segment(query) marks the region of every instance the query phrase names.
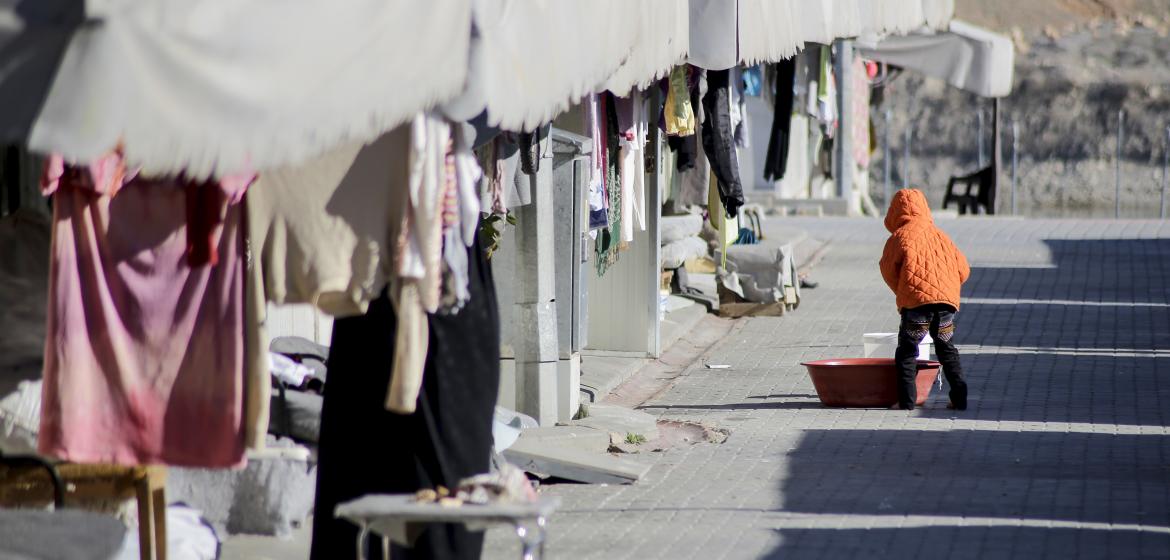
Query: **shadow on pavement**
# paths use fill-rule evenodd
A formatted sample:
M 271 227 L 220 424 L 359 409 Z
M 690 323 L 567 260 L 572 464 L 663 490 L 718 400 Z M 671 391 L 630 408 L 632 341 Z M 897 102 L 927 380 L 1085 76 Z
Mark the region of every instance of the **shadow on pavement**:
M 945 526 L 854 530 L 853 529 L 783 529 L 784 542 L 769 558 L 800 558 L 822 554 L 824 558 L 858 557 L 852 552 L 886 551 L 913 558 L 959 538 L 992 546 L 1001 540 L 1016 550 L 1029 543 L 1042 543 L 1038 551 L 1053 554 L 1082 541 L 1107 544 L 1109 554 L 1089 554 L 1087 557 L 1135 557 L 1148 545 L 1146 536 L 1119 526 L 1118 531 L 1100 531 L 1107 523 L 1170 527 L 1170 436 L 973 430 L 919 431 L 918 430 L 806 430 L 794 450 L 788 452 L 788 473 L 781 486 L 782 511 L 795 513 L 880 516 L 889 520 L 888 526 L 905 522 L 901 516 L 937 516 L 953 519 L 956 526 L 966 517 L 1001 519 L 1004 525 L 1013 525 L 1018 518 L 1033 524 L 1051 521 L 1100 524 L 1100 528 L 948 527 L 950 519 L 936 519 L 933 522 Z M 1160 533 L 1154 538 L 1163 554 L 1169 549 L 1170 534 Z M 920 548 L 937 535 L 949 535 L 927 549 Z
M 973 404 L 966 417 L 978 419 L 1170 426 L 1170 380 L 1162 379 L 1170 370 L 1170 239 L 1115 239 L 1111 240 L 1044 240 L 1052 258 L 1052 268 L 975 268 L 963 291 L 965 301 L 957 319 L 956 341 L 962 346 L 964 370 L 970 381 Z
M 962 290 L 965 297 L 1017 299 L 1021 298 L 1097 302 L 1130 302 L 1166 304 L 1170 299 L 1170 285 L 1166 282 L 1170 267 L 1170 239 L 1134 239 L 1070 240 L 1050 239 L 1044 241 L 1051 256 L 1052 268 L 1020 267 L 976 268 Z
M 999 526 L 987 527 L 964 526 L 921 526 L 901 528 L 849 529 L 778 529 L 782 545 L 762 557 L 769 560 L 860 558 L 876 558 L 883 554 L 903 558 L 1036 559 L 1068 560 L 1074 558 L 1164 558 L 1170 547 L 1170 535 L 1132 530 L 1096 530 L 1057 528 Z
M 669 410 L 673 409 L 694 410 L 765 410 L 788 409 L 819 409 L 826 408 L 817 400 L 795 402 L 758 402 L 714 404 L 686 404 L 664 405 L 644 405 L 636 408 L 640 409 Z

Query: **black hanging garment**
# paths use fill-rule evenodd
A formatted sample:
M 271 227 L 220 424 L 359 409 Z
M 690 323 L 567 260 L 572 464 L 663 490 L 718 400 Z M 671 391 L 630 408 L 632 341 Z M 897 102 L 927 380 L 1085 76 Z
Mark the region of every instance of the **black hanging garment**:
M 764 176 L 766 180 L 776 181 L 784 178 L 788 156 L 790 140 L 790 128 L 794 103 L 793 86 L 796 65 L 794 57 L 775 63 L 775 76 L 774 117 L 764 167 Z
M 452 488 L 463 478 L 488 471 L 493 438 L 491 426 L 499 383 L 499 322 L 494 282 L 479 238 L 469 253 L 469 302 L 454 315 L 429 315 L 429 349 L 416 411 L 409 415 L 394 414 L 384 408 L 393 358 L 396 327 L 395 312 L 385 292 L 371 304 L 366 315 L 335 320 L 322 415 L 311 559 L 355 558 L 357 527 L 332 515 L 336 505 L 369 493 L 409 493 L 441 485 Z M 479 559 L 484 536 L 451 524 L 434 524 L 424 531 L 412 549 L 393 547 L 393 559 Z M 368 558 L 381 559 L 381 547 L 371 538 Z
M 683 137 L 681 136 L 667 136 L 667 142 L 668 148 L 676 153 L 676 167 L 677 171 L 685 171 L 694 168 L 696 164 L 695 159 L 696 154 L 695 139 L 695 134 Z
M 703 148 L 718 182 L 719 195 L 728 217 L 737 216 L 738 210 L 744 203 L 744 196 L 740 175 L 730 111 L 731 107 L 730 70 L 708 70 L 707 75 L 707 91 L 702 100 L 704 115 L 701 132 Z

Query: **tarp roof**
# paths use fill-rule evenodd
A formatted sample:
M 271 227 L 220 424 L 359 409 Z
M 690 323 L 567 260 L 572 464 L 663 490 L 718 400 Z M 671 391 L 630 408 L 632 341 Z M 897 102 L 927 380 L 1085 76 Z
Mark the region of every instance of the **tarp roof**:
M 726 69 L 741 63 L 769 62 L 791 57 L 807 43 L 827 44 L 838 38 L 850 38 L 868 34 L 879 36 L 909 32 L 920 28 L 944 29 L 953 16 L 954 0 L 690 0 L 690 46 L 687 62 L 708 69 Z
M 895 65 L 946 81 L 950 85 L 986 97 L 1002 97 L 1011 93 L 1014 67 L 1014 47 L 1010 38 L 959 20 L 952 20 L 946 31 L 923 31 L 901 36 L 891 36 L 879 40 L 865 39 L 857 41 L 858 53 L 865 58 Z
M 468 119 L 486 109 L 489 124 L 509 129 L 530 128 L 549 120 L 588 93 L 608 89 L 620 93 L 648 84 L 686 59 L 705 68 L 727 68 L 739 62 L 773 61 L 791 56 L 804 44 L 871 32 L 881 34 L 945 25 L 953 13 L 953 0 L 559 0 L 550 3 L 507 0 L 308 0 L 290 4 L 257 0 L 0 0 L 0 140 L 25 143 L 35 151 L 61 153 L 74 162 L 95 158 L 122 141 L 126 159 L 152 173 L 186 172 L 192 176 L 227 173 L 247 166 L 263 169 L 296 163 L 345 142 L 371 140 L 423 110 L 439 108 L 455 119 Z

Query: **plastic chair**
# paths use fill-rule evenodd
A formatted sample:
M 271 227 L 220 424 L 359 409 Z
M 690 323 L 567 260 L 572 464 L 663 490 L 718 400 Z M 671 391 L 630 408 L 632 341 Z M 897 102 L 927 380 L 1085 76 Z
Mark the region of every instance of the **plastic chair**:
M 996 188 L 994 167 L 989 166 L 970 174 L 962 176 L 952 176 L 948 182 L 942 206 L 946 210 L 951 202 L 958 203 L 959 214 L 965 214 L 969 211 L 973 214 L 978 214 L 981 206 L 984 214 L 995 215 Z M 955 192 L 957 184 L 965 187 L 961 194 Z

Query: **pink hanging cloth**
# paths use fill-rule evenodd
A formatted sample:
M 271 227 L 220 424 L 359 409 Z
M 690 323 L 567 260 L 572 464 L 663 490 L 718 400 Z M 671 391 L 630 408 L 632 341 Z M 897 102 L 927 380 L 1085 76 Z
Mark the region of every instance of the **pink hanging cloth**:
M 53 196 L 53 229 L 39 452 L 70 461 L 129 465 L 160 464 L 205 467 L 234 467 L 244 463 L 244 254 L 241 206 L 236 203 L 255 174 L 219 180 L 222 192 L 209 194 L 177 179 L 147 180 L 127 171 L 119 155 L 113 153 L 85 167 L 67 167 L 57 156 L 49 159 L 42 182 L 43 193 Z M 188 234 L 188 217 L 197 218 L 197 235 Z

